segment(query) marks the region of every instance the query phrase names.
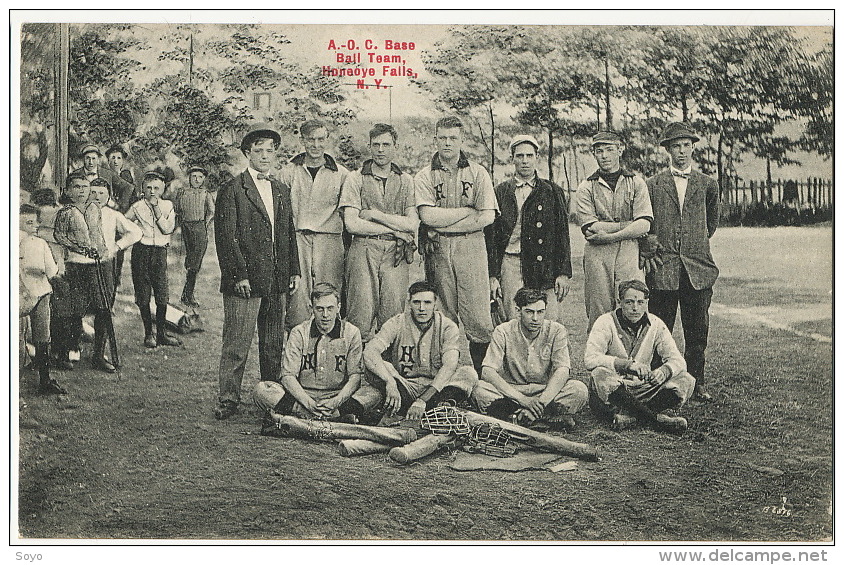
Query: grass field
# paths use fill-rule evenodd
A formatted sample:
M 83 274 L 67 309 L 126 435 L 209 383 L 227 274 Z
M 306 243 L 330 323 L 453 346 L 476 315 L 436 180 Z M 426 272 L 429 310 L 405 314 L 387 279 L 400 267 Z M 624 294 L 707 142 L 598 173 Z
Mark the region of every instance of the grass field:
M 708 360 L 709 388 L 718 400 L 709 406 L 693 403 L 683 409 L 691 428 L 679 438 L 640 428 L 616 434 L 584 412 L 570 438 L 599 446 L 604 459 L 596 463 L 579 462 L 573 472 L 457 472 L 447 466 L 451 454 L 438 455 L 407 467 L 398 467 L 381 455 L 342 459 L 333 445 L 258 436 L 260 415 L 249 403 L 229 421 L 214 421 L 222 312 L 216 258 L 210 248 L 198 288 L 207 331 L 186 336 L 184 348 L 143 349 L 141 323 L 129 294 L 119 294 L 116 321 L 124 367 L 122 379 L 87 369 L 86 354 L 76 370 L 56 375 L 72 393 L 63 398 L 37 396 L 35 374 L 22 370 L 19 380 L 19 531 L 22 538 L 303 539 L 624 540 L 822 541 L 832 539 L 832 345 L 828 341 L 797 335 L 787 328 L 831 337 L 832 229 L 828 228 L 724 228 L 713 239 L 713 251 L 723 274 L 715 288 Z M 583 240 L 573 228 L 575 281 L 564 303 L 575 377 L 585 379 L 582 359 L 585 331 L 581 262 Z M 257 380 L 257 349 L 254 344 L 243 389 L 245 400 Z M 183 281 L 178 248 L 174 249 L 171 295 L 177 297 Z M 131 289 L 127 266 L 123 287 Z M 771 513 L 784 505 L 791 513 Z

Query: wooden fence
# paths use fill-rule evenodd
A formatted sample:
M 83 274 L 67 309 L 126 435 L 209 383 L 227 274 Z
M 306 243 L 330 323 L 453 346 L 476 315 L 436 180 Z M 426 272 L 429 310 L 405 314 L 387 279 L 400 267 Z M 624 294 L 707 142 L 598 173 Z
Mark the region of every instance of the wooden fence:
M 834 202 L 833 191 L 833 181 L 828 179 L 809 178 L 804 181 L 779 179 L 770 183 L 766 181 L 746 181 L 735 179 L 728 179 L 721 195 L 721 216 L 730 223 L 751 224 L 766 223 L 770 225 L 801 223 L 804 216 L 807 221 L 822 221 L 830 217 Z

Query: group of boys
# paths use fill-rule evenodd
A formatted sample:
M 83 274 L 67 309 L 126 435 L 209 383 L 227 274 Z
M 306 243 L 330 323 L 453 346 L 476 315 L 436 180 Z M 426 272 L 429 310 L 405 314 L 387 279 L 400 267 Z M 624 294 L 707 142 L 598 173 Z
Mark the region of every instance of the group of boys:
M 588 402 L 596 413 L 609 416 L 620 430 L 641 419 L 670 431 L 683 432 L 688 422 L 670 412 L 691 399 L 712 400 L 702 385 L 711 286 L 718 274 L 707 245 L 718 221 L 718 184 L 691 169 L 691 150 L 699 139 L 685 123 L 669 124 L 661 141 L 671 158 L 671 170 L 646 181 L 620 167 L 624 144 L 615 132 L 597 132 L 591 143 L 599 169 L 578 187 L 574 209 L 587 243 L 584 255 L 586 309 L 589 323 L 585 360 L 590 386 L 571 378 L 567 330 L 560 322 L 559 305 L 569 291 L 572 276 L 566 195 L 560 187 L 537 176 L 538 142 L 529 135 L 515 136 L 510 145 L 516 176 L 494 188 L 486 170 L 463 153 L 463 124 L 451 116 L 437 122 L 434 140 L 437 150 L 429 164 L 412 178 L 395 163 L 398 135 L 390 125 L 377 124 L 370 133 L 371 158 L 351 174 L 325 152 L 330 138 L 327 124 L 313 119 L 299 128 L 305 152 L 293 158 L 277 179 L 270 174 L 281 139 L 276 131 L 262 127 L 247 134 L 240 147 L 250 166 L 221 189 L 217 201 L 217 247 L 225 307 L 217 419 L 226 419 L 238 411 L 243 373 L 256 322 L 259 330 L 260 381 L 252 397 L 263 410 L 309 417 L 373 423 L 396 414 L 413 419 L 439 402 L 471 403 L 484 412 L 525 424 L 567 429 L 575 425 L 572 416 Z M 670 336 L 679 303 L 686 337 L 685 358 Z M 411 284 L 416 249 L 424 256 L 426 280 Z M 493 328 L 489 299 L 502 301 L 506 322 Z M 460 365 L 461 323 L 472 363 Z M 346 320 L 340 317 L 343 284 L 346 298 Z M 649 299 L 657 305 L 656 316 L 647 314 Z M 343 238 L 344 231 L 353 237 L 347 253 Z
M 21 316 L 28 316 L 35 350 L 33 365 L 39 372 L 39 391 L 49 394 L 66 394 L 66 390 L 50 375 L 50 367 L 72 371 L 79 358 L 84 316 L 94 314 L 94 341 L 90 360 L 93 368 L 113 374 L 117 368 L 106 355 L 112 312 L 121 275 L 123 254 L 133 246 L 131 268 L 135 297 L 144 327 L 144 346 L 151 348 L 161 345 L 176 346 L 181 342 L 165 330 L 168 305 L 167 250 L 179 214 L 186 241 L 188 277 L 182 302 L 195 305 L 193 285 L 208 239 L 193 228 L 195 209 L 199 207 L 203 232 L 213 214 L 213 200 L 207 190 L 201 188 L 207 171 L 196 166 L 189 171 L 190 188 L 180 192 L 175 204 L 161 197 L 165 189 L 166 176 L 159 170 L 145 172 L 138 192 L 130 170 L 123 168 L 126 152 L 116 145 L 106 152 L 110 168 L 100 166 L 101 152 L 95 145 L 85 145 L 80 153 L 84 165 L 68 174 L 58 207 L 51 189 L 33 192 L 32 203 L 20 207 Z M 154 316 L 149 305 L 153 295 L 156 299 Z

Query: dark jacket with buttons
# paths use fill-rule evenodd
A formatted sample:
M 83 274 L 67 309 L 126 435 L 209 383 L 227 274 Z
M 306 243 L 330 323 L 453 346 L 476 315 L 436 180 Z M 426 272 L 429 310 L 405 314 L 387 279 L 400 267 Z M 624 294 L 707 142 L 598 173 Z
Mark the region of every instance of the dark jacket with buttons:
M 246 170 L 221 188 L 216 201 L 215 238 L 221 277 L 220 290 L 223 294 L 234 295 L 234 284 L 248 278 L 252 296 L 266 296 L 275 291 L 283 294 L 287 292 L 291 276 L 300 274 L 299 261 L 289 187 L 277 180 L 271 180 L 273 200 L 275 239 L 267 210 L 250 173 Z
M 554 183 L 537 177 L 535 186 L 523 205 L 521 231 L 521 264 L 522 276 L 525 286 L 542 290 L 554 287 L 555 279 L 561 275 L 572 277 L 568 220 L 568 207 L 563 190 Z M 490 276 L 500 277 L 502 261 L 518 217 L 518 212 L 515 194 L 516 184 L 514 178 L 497 185 L 495 192 L 501 214 L 485 230 L 485 234 Z

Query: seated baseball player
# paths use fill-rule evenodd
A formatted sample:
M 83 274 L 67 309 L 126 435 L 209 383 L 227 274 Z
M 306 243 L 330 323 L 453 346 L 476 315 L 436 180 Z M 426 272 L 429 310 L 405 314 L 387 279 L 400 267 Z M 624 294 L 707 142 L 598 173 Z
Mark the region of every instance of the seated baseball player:
M 317 283 L 310 296 L 313 314 L 310 318 L 292 329 L 284 350 L 281 373 L 281 383 L 263 380 L 257 384 L 253 394 L 256 405 L 264 411 L 310 419 L 327 419 L 356 423 L 366 419 L 366 414 L 380 404 L 381 398 L 379 391 L 362 380 L 363 375 L 361 334 L 356 326 L 339 318 L 340 305 L 338 289 L 329 283 Z
M 686 370 L 686 363 L 665 323 L 656 316 L 649 316 L 647 312 L 649 290 L 642 281 L 631 280 L 620 283 L 618 292 L 620 308 L 599 316 L 589 334 L 585 348 L 585 366 L 591 373 L 589 392 L 590 407 L 596 415 L 613 419 L 613 426 L 619 430 L 629 427 L 639 420 L 649 423 L 660 429 L 682 434 L 688 426 L 685 418 L 668 414 L 667 410 L 680 408 L 691 396 L 695 387 L 695 380 Z M 655 355 L 663 364 L 651 370 Z
M 539 290 L 522 288 L 515 293 L 516 318 L 497 326 L 493 332 L 492 341 L 483 362 L 481 380 L 472 395 L 480 410 L 494 417 L 524 425 L 560 429 L 571 429 L 576 425 L 573 416 L 586 404 L 588 392 L 585 384 L 570 377 L 570 360 L 567 330 L 562 324 L 546 319 L 547 293 Z
M 477 373 L 471 365 L 459 365 L 459 351 L 461 335 L 456 324 L 436 309 L 437 299 L 433 285 L 424 280 L 411 285 L 408 291 L 409 307 L 406 311 L 387 320 L 376 335 L 368 342 L 363 355 L 366 368 L 384 383 L 385 397 L 384 409 L 387 416 L 402 415 L 411 420 L 420 419 L 425 410 L 449 400 L 459 403 L 467 400 L 478 381 Z

